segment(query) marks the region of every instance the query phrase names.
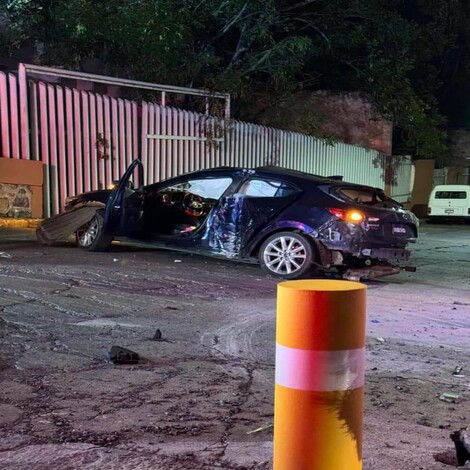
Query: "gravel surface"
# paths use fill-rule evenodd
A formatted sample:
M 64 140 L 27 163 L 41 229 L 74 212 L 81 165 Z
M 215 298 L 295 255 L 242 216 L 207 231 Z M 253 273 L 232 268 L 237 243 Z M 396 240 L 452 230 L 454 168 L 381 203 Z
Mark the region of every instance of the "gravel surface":
M 276 280 L 265 277 L 257 266 L 218 261 L 167 251 L 151 251 L 115 245 L 110 253 L 86 253 L 67 243 L 52 247 L 43 247 L 34 240 L 34 230 L 0 230 L 0 468 L 10 470 L 122 469 L 272 469 L 272 451 Z M 422 225 L 420 241 L 414 248 L 414 258 L 419 271 L 368 282 L 367 359 L 363 452 L 364 470 L 436 470 L 456 468 L 456 460 L 450 433 L 470 424 L 470 365 L 468 348 L 470 335 L 470 227 L 462 225 Z M 140 355 L 138 364 L 118 365 L 109 362 L 108 351 L 113 344 L 131 349 Z M 458 395 L 454 403 L 441 400 L 443 393 Z M 158 328 L 163 335 L 159 341 L 152 340 Z M 453 375 L 456 366 L 463 367 L 460 376 Z

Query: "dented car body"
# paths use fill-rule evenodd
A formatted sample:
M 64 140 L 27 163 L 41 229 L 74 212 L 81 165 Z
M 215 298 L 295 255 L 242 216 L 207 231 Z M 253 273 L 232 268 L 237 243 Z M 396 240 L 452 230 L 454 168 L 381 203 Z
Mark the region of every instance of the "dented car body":
M 335 268 L 347 278 L 360 279 L 399 272 L 408 260 L 410 255 L 407 245 L 418 238 L 418 219 L 378 189 L 276 167 L 266 167 L 249 170 L 240 168 L 220 168 L 198 171 L 146 186 L 139 186 L 138 182 L 143 180 L 143 168 L 140 160 L 135 160 L 114 190 L 87 193 L 68 199 L 65 213 L 45 221 L 37 232 L 42 242 L 55 241 L 55 227 L 61 225 L 61 237 L 65 232 L 74 233 L 79 247 L 92 251 L 106 250 L 114 240 L 137 243 L 146 246 L 171 249 L 249 262 L 258 262 L 265 271 L 274 276 L 287 279 L 294 279 L 311 275 L 313 271 Z M 96 208 L 93 216 L 85 225 L 82 217 L 77 217 L 77 212 L 91 207 Z

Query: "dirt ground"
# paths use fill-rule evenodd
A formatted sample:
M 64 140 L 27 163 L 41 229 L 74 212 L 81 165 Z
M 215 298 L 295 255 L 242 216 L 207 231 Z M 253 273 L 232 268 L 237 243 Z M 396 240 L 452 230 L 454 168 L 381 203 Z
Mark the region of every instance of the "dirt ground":
M 68 244 L 46 248 L 36 243 L 31 232 L 0 232 L 0 468 L 5 470 L 130 469 L 194 470 L 201 469 L 272 469 L 272 452 L 276 281 L 263 276 L 259 268 L 163 251 L 147 251 L 117 246 L 109 253 L 86 253 Z M 368 282 L 367 353 L 363 459 L 364 470 L 440 470 L 456 468 L 455 450 L 448 434 L 470 424 L 470 226 L 423 226 L 419 243 L 413 249 L 418 271 Z M 115 344 L 138 352 L 141 361 L 131 365 L 116 365 L 109 361 L 109 348 Z M 152 340 L 158 328 L 162 334 L 160 341 Z M 462 367 L 461 374 L 454 375 L 455 367 Z M 441 398 L 444 393 L 451 394 L 446 402 Z

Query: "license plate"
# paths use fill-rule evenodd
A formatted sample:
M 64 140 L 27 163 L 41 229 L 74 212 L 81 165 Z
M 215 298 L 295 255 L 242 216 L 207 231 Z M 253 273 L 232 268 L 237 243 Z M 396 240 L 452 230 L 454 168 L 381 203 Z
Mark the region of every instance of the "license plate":
M 392 233 L 406 233 L 406 228 L 402 227 L 393 227 L 392 229 Z
M 454 211 L 453 209 L 445 209 L 445 213 L 447 214 L 451 214 L 455 212 Z

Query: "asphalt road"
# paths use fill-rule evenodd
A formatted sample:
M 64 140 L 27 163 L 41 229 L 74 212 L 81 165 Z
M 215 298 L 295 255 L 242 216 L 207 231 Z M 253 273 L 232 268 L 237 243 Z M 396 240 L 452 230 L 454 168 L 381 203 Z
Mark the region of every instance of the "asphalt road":
M 32 230 L 0 230 L 0 469 L 137 468 L 162 469 L 271 468 L 272 443 L 276 280 L 264 276 L 259 267 L 166 251 L 154 251 L 118 246 L 106 253 L 87 253 L 68 243 L 52 247 L 39 246 Z M 418 243 L 412 247 L 417 273 L 406 272 L 368 282 L 367 363 L 366 411 L 364 421 L 364 470 L 450 469 L 437 461 L 434 454 L 453 450 L 448 431 L 470 424 L 470 386 L 467 376 L 456 379 L 451 373 L 457 364 L 469 369 L 470 305 L 470 225 L 423 225 Z M 138 365 L 114 365 L 108 361 L 107 352 L 113 344 L 129 348 L 142 356 Z M 438 399 L 444 391 L 459 394 L 458 403 L 450 404 Z M 162 341 L 151 341 L 158 328 L 162 333 Z

